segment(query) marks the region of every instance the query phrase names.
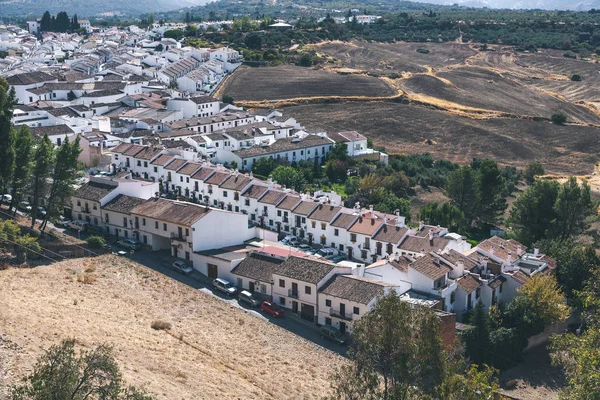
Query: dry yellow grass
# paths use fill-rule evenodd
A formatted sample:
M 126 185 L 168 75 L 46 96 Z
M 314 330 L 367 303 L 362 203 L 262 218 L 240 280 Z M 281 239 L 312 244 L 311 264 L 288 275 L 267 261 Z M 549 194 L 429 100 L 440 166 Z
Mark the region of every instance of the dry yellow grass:
M 34 269 L 8 269 L 0 273 L 0 398 L 8 398 L 8 386 L 31 371 L 33 363 L 43 350 L 67 337 L 73 337 L 85 346 L 106 342 L 114 345 L 116 356 L 127 383 L 144 387 L 158 399 L 316 399 L 327 394 L 329 386 L 327 379 L 335 367 L 343 362 L 342 358 L 278 327 L 130 261 L 112 256 L 103 256 L 95 259 L 73 260 Z M 76 279 L 88 268 L 95 268 L 96 281 L 91 285 L 80 284 Z M 167 320 L 172 326 L 167 330 L 155 330 L 151 324 Z

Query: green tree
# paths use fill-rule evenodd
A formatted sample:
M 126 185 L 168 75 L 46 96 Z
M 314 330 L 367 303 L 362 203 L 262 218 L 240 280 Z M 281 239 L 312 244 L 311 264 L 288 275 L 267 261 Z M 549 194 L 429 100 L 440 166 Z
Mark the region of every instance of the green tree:
M 92 248 L 93 249 L 101 249 L 105 247 L 106 243 L 105 239 L 103 237 L 94 235 L 88 237 L 87 242 L 88 247 Z
M 9 88 L 8 82 L 2 77 L 0 77 L 0 194 L 4 194 L 8 183 L 11 180 L 14 167 L 15 155 L 14 143 L 15 139 L 15 133 L 11 121 L 13 114 L 13 106 L 16 104 L 14 88 Z
M 555 277 L 551 275 L 545 275 L 535 274 L 531 279 L 518 289 L 519 296 L 522 296 L 529 300 L 529 304 L 532 313 L 542 320 L 545 325 L 549 325 L 556 322 L 562 321 L 567 319 L 569 315 L 569 309 L 566 304 L 566 300 L 559 288 Z
M 40 201 L 46 194 L 48 186 L 48 181 L 53 164 L 54 158 L 53 146 L 46 133 L 37 146 L 34 155 L 34 164 L 32 172 L 31 192 L 32 200 L 32 210 L 36 210 L 40 204 Z M 32 219 L 31 228 L 34 227 L 36 219 L 36 212 L 32 212 Z
M 262 47 L 262 37 L 258 34 L 254 33 L 246 36 L 245 43 L 245 44 L 249 49 L 260 50 Z
M 348 156 L 348 149 L 346 144 L 344 143 L 336 143 L 333 147 L 332 151 L 328 158 L 341 161 L 347 161 L 349 157 Z
M 97 400 L 152 400 L 150 396 L 134 387 L 125 387 L 118 365 L 113 355 L 113 348 L 103 344 L 86 351 L 75 351 L 75 340 L 69 339 L 64 341 L 59 345 L 54 345 L 40 357 L 34 367 L 32 374 L 26 377 L 23 384 L 12 388 L 12 400 L 44 400 L 48 399 Z
M 403 198 L 399 198 L 392 193 L 388 193 L 382 201 L 374 205 L 375 210 L 390 214 L 397 212 L 401 215 L 406 217 L 408 222 L 410 220 L 410 213 L 411 209 L 409 200 Z
M 169 38 L 177 40 L 179 40 L 184 36 L 184 32 L 182 30 L 178 29 L 174 29 L 172 30 L 168 30 L 164 32 L 163 37 L 165 38 Z
M 495 398 L 500 386 L 497 378 L 495 377 L 497 370 L 486 365 L 481 368 L 474 364 L 472 364 L 467 371 L 465 375 L 451 373 L 444 381 L 437 390 L 438 398 L 446 400 L 487 400 Z
M 31 158 L 33 142 L 32 136 L 27 125 L 21 125 L 17 131 L 15 143 L 15 167 L 13 172 L 11 188 L 12 199 L 9 208 L 11 211 L 14 204 L 16 206 L 21 195 L 21 191 L 27 182 L 31 168 Z
M 302 192 L 306 183 L 304 176 L 295 169 L 291 167 L 287 166 L 278 166 L 273 170 L 271 174 L 274 181 L 289 188 L 292 188 L 297 191 Z
M 466 335 L 466 353 L 473 363 L 478 364 L 482 364 L 489 363 L 490 355 L 490 322 L 489 317 L 486 313 L 482 302 L 478 302 L 473 311 L 470 321 L 473 328 L 468 331 Z
M 449 202 L 443 203 L 440 207 L 437 202 L 431 202 L 420 208 L 418 216 L 419 220 L 424 221 L 428 224 L 433 225 L 438 225 L 446 227 L 455 232 L 463 232 L 464 230 L 463 226 L 464 214 L 455 206 Z
M 554 207 L 558 194 L 560 186 L 557 182 L 548 180 L 539 180 L 534 182 L 531 186 L 516 199 L 511 210 L 508 222 L 517 235 L 518 239 L 526 245 L 530 245 L 543 239 L 548 237 L 548 233 L 552 228 L 552 224 L 556 217 L 556 213 Z
M 349 352 L 350 364 L 341 367 L 332 377 L 333 399 L 349 400 L 360 399 L 408 399 L 416 396 L 433 394 L 443 380 L 445 371 L 445 353 L 439 332 L 439 322 L 433 310 L 424 307 L 412 306 L 395 295 L 390 295 L 380 299 L 373 310 L 363 316 L 353 324 L 353 340 Z
M 477 178 L 476 184 L 478 193 L 476 215 L 480 222 L 487 225 L 495 225 L 498 219 L 508 206 L 504 197 L 505 183 L 502 172 L 495 161 L 488 159 L 482 160 L 474 160 L 472 166 L 476 172 Z
M 477 189 L 477 183 L 475 174 L 470 166 L 463 166 L 450 173 L 445 188 L 448 195 L 451 198 L 453 203 L 465 217 L 466 226 L 469 227 L 474 218 L 474 211 L 477 207 L 479 203 L 479 192 Z
M 593 213 L 593 205 L 591 199 L 591 190 L 589 185 L 585 182 L 580 186 L 575 177 L 570 177 L 559 189 L 554 208 L 556 215 L 556 219 L 553 226 L 554 236 L 564 240 L 576 234 L 583 232 L 586 227 L 585 218 Z
M 48 10 L 43 15 L 40 22 L 40 31 L 43 32 L 47 32 L 51 30 L 51 16 Z
M 72 90 L 68 92 L 67 97 L 68 100 L 71 101 L 75 100 L 77 98 L 74 92 L 72 91 L 74 90 Z
M 62 11 L 57 13 L 53 28 L 53 31 L 58 32 L 65 32 L 69 31 L 71 24 L 71 22 L 68 16 L 68 14 L 64 11 Z
M 223 103 L 232 104 L 232 105 L 234 104 L 234 100 L 233 96 L 229 95 L 223 95 L 222 98 Z
M 563 124 L 567 122 L 567 117 L 565 114 L 561 113 L 556 113 L 551 116 L 551 121 L 556 124 Z
M 81 152 L 80 143 L 80 138 L 78 135 L 75 140 L 71 142 L 67 137 L 60 147 L 59 147 L 55 157 L 51 175 L 52 181 L 47 201 L 46 214 L 41 225 L 40 229 L 44 231 L 49 218 L 58 217 L 62 212 L 64 205 L 70 198 L 73 192 L 73 186 L 79 170 L 78 158 Z M 33 216 L 37 210 L 33 209 L 32 214 Z
M 310 67 L 312 66 L 314 61 L 312 55 L 308 54 L 309 53 L 304 53 L 301 57 L 299 63 L 300 66 L 306 67 Z
M 262 157 L 254 163 L 252 168 L 252 172 L 262 177 L 266 177 L 271 174 L 271 172 L 277 167 L 276 163 L 274 159 L 269 157 Z
M 535 180 L 535 176 L 540 176 L 545 174 L 545 171 L 541 163 L 536 161 L 537 162 L 530 163 L 526 168 L 524 173 L 524 177 L 527 183 L 531 185 Z

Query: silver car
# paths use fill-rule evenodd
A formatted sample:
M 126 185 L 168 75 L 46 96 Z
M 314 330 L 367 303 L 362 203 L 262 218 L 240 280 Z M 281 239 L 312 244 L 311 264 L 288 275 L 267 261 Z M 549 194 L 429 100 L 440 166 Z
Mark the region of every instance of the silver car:
M 188 275 L 192 273 L 193 272 L 193 268 L 182 261 L 175 261 L 171 266 L 172 269 L 183 274 Z
M 213 280 L 213 286 L 215 289 L 220 291 L 230 296 L 235 296 L 238 292 L 238 291 L 237 287 L 230 282 L 226 280 L 219 278 Z

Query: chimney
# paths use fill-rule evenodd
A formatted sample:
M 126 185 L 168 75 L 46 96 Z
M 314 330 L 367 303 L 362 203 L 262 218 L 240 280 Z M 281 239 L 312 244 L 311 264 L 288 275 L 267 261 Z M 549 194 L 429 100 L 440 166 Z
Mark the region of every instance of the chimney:
M 538 244 L 536 244 L 534 248 L 534 257 L 539 257 L 540 255 L 540 249 Z
M 419 231 L 421 231 L 424 227 L 424 223 L 425 222 L 421 221 L 419 223 Z
M 510 250 L 508 253 L 508 263 L 511 264 L 512 264 L 513 260 L 512 257 L 512 253 Z
M 489 251 L 492 256 L 494 255 L 494 248 L 493 245 L 490 249 L 490 251 Z
M 253 179 L 253 175 L 252 171 L 250 171 L 249 176 L 250 179 Z
M 399 211 L 397 209 L 396 214 L 397 217 L 396 222 L 396 226 L 400 228 L 402 228 L 406 227 L 405 221 L 405 217 L 400 215 Z
M 356 202 L 354 208 L 354 212 L 358 213 L 359 215 L 361 210 L 360 206 L 360 202 Z
M 517 248 L 517 257 L 521 257 L 523 254 L 523 250 L 521 246 L 519 245 Z
M 430 243 L 431 242 L 433 242 L 434 236 L 434 234 L 433 229 L 430 229 L 428 235 Z
M 374 210 L 374 209 L 373 205 L 370 205 L 369 208 L 369 210 L 371 214 L 371 218 L 374 218 L 373 214 Z
M 267 182 L 270 186 L 273 182 L 273 177 L 271 174 L 268 176 L 268 180 Z
M 384 213 L 383 220 L 384 226 L 387 222 L 387 213 Z
M 399 262 L 400 258 L 400 254 L 397 252 L 395 252 L 394 256 L 394 260 L 397 262 Z

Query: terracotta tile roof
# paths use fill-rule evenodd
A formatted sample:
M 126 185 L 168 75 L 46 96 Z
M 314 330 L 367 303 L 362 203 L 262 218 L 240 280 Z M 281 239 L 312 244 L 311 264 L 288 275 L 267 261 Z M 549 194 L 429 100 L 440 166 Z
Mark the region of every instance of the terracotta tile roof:
M 376 232 L 383 223 L 383 219 L 377 219 L 365 216 L 360 216 L 357 220 L 351 227 L 348 232 L 372 236 Z
M 260 198 L 268 189 L 268 186 L 252 185 L 245 191 L 242 195 L 249 198 L 256 199 Z
M 214 212 L 210 208 L 190 203 L 174 201 L 160 198 L 152 198 L 135 207 L 131 210 L 131 214 L 136 214 L 145 217 L 184 226 L 190 226 L 211 212 Z
M 325 278 L 336 266 L 336 264 L 303 257 L 290 256 L 281 264 L 276 273 L 278 275 L 304 282 L 316 284 Z
M 526 283 L 531 279 L 528 275 L 523 272 L 519 270 L 510 275 L 514 280 L 521 284 L 525 284 Z
M 143 150 L 145 149 L 145 146 L 137 145 L 133 144 L 135 145 L 133 145 L 125 151 L 124 150 L 123 155 L 128 156 L 134 157 L 135 156 Z
M 488 287 L 489 287 L 492 289 L 494 289 L 498 287 L 502 284 L 508 280 L 502 276 L 498 276 L 488 283 Z
M 247 185 L 251 183 L 252 179 L 251 178 L 241 174 L 233 175 L 231 176 L 220 185 L 220 188 L 238 191 L 244 189 Z
M 164 154 L 161 155 L 153 161 L 150 163 L 154 165 L 164 166 L 174 158 L 172 155 Z
M 272 276 L 278 269 L 279 265 L 283 263 L 282 259 L 256 253 L 251 253 L 231 271 L 232 274 L 248 278 L 262 282 L 272 282 Z
M 358 215 L 342 213 L 341 212 L 331 224 L 331 226 L 339 228 L 348 229 L 355 221 L 358 217 Z
M 302 201 L 291 211 L 294 213 L 303 216 L 308 216 L 312 211 L 318 204 L 319 203 L 308 201 Z
M 186 175 L 190 175 L 190 176 L 195 172 L 202 166 L 198 163 L 188 162 L 185 166 L 178 171 L 179 174 Z
M 162 151 L 162 149 L 158 147 L 150 146 L 145 146 L 145 147 L 142 151 L 138 152 L 135 156 L 136 159 L 149 160 L 153 159 L 156 155 Z
M 463 262 L 466 270 L 471 270 L 475 268 L 479 265 L 478 262 L 469 257 L 468 257 L 457 251 L 452 249 L 446 254 L 442 254 L 443 258 L 447 260 L 453 264 L 456 265 L 459 260 Z
M 526 249 L 526 246 L 514 240 L 505 240 L 497 236 L 494 236 L 480 243 L 477 247 L 478 248 L 491 253 L 492 249 L 494 256 L 499 258 L 506 262 L 508 261 L 509 251 L 512 255 L 512 261 L 515 261 L 519 256 L 519 247 L 522 253 L 524 253 Z
M 286 196 L 286 193 L 273 190 L 269 190 L 260 198 L 259 203 L 265 204 L 276 205 Z
M 204 181 L 212 175 L 216 171 L 214 168 L 208 167 L 202 167 L 201 169 L 197 171 L 192 175 L 192 179 L 201 180 L 199 181 Z
M 284 200 L 280 203 L 279 202 L 278 208 L 284 210 L 292 210 L 300 201 L 300 197 L 291 195 L 287 195 Z
M 402 242 L 399 247 L 402 250 L 418 253 L 426 253 L 432 251 L 437 252 L 441 250 L 444 250 L 449 241 L 448 239 L 442 237 L 436 236 L 430 241 L 428 237 L 407 236 Z
M 432 280 L 436 280 L 442 277 L 453 269 L 447 265 L 437 257 L 435 257 L 427 253 L 426 255 L 417 259 L 408 266 L 413 269 Z
M 326 204 L 319 204 L 312 212 L 309 216 L 309 218 L 314 220 L 326 222 L 331 222 L 338 213 L 343 207 L 338 206 L 334 206 Z
M 353 275 L 338 275 L 331 278 L 319 291 L 322 295 L 327 295 L 353 302 L 366 305 L 370 303 L 373 299 L 382 294 L 385 288 L 393 285 L 382 282 L 362 277 L 358 277 Z
M 414 263 L 414 259 L 404 255 L 400 255 L 397 261 L 394 257 L 390 258 L 389 263 L 395 268 L 402 272 L 407 273 L 408 271 L 408 267 L 413 261 Z
M 389 224 L 382 224 L 382 226 L 373 237 L 373 240 L 394 244 L 398 244 L 408 231 L 408 229 Z
M 172 162 L 168 163 L 165 167 L 166 170 L 177 171 L 187 163 L 187 160 L 181 159 L 174 159 Z
M 556 260 L 549 256 L 545 255 L 544 254 L 541 258 L 541 260 L 545 261 L 548 263 L 548 267 L 551 271 L 552 270 L 556 269 L 557 265 L 557 264 Z
M 117 185 L 103 184 L 91 181 L 86 183 L 76 190 L 73 195 L 75 197 L 87 200 L 95 201 L 99 201 L 107 195 L 117 187 Z
M 103 206 L 104 210 L 112 211 L 127 214 L 135 207 L 146 201 L 140 198 L 120 194 Z
M 463 276 L 457 280 L 457 283 L 460 289 L 467 293 L 467 294 L 472 292 L 482 285 L 481 284 L 476 278 L 469 274 Z
M 206 184 L 216 185 L 218 186 L 231 176 L 231 174 L 227 172 L 216 172 L 213 174 L 207 179 L 205 181 Z

